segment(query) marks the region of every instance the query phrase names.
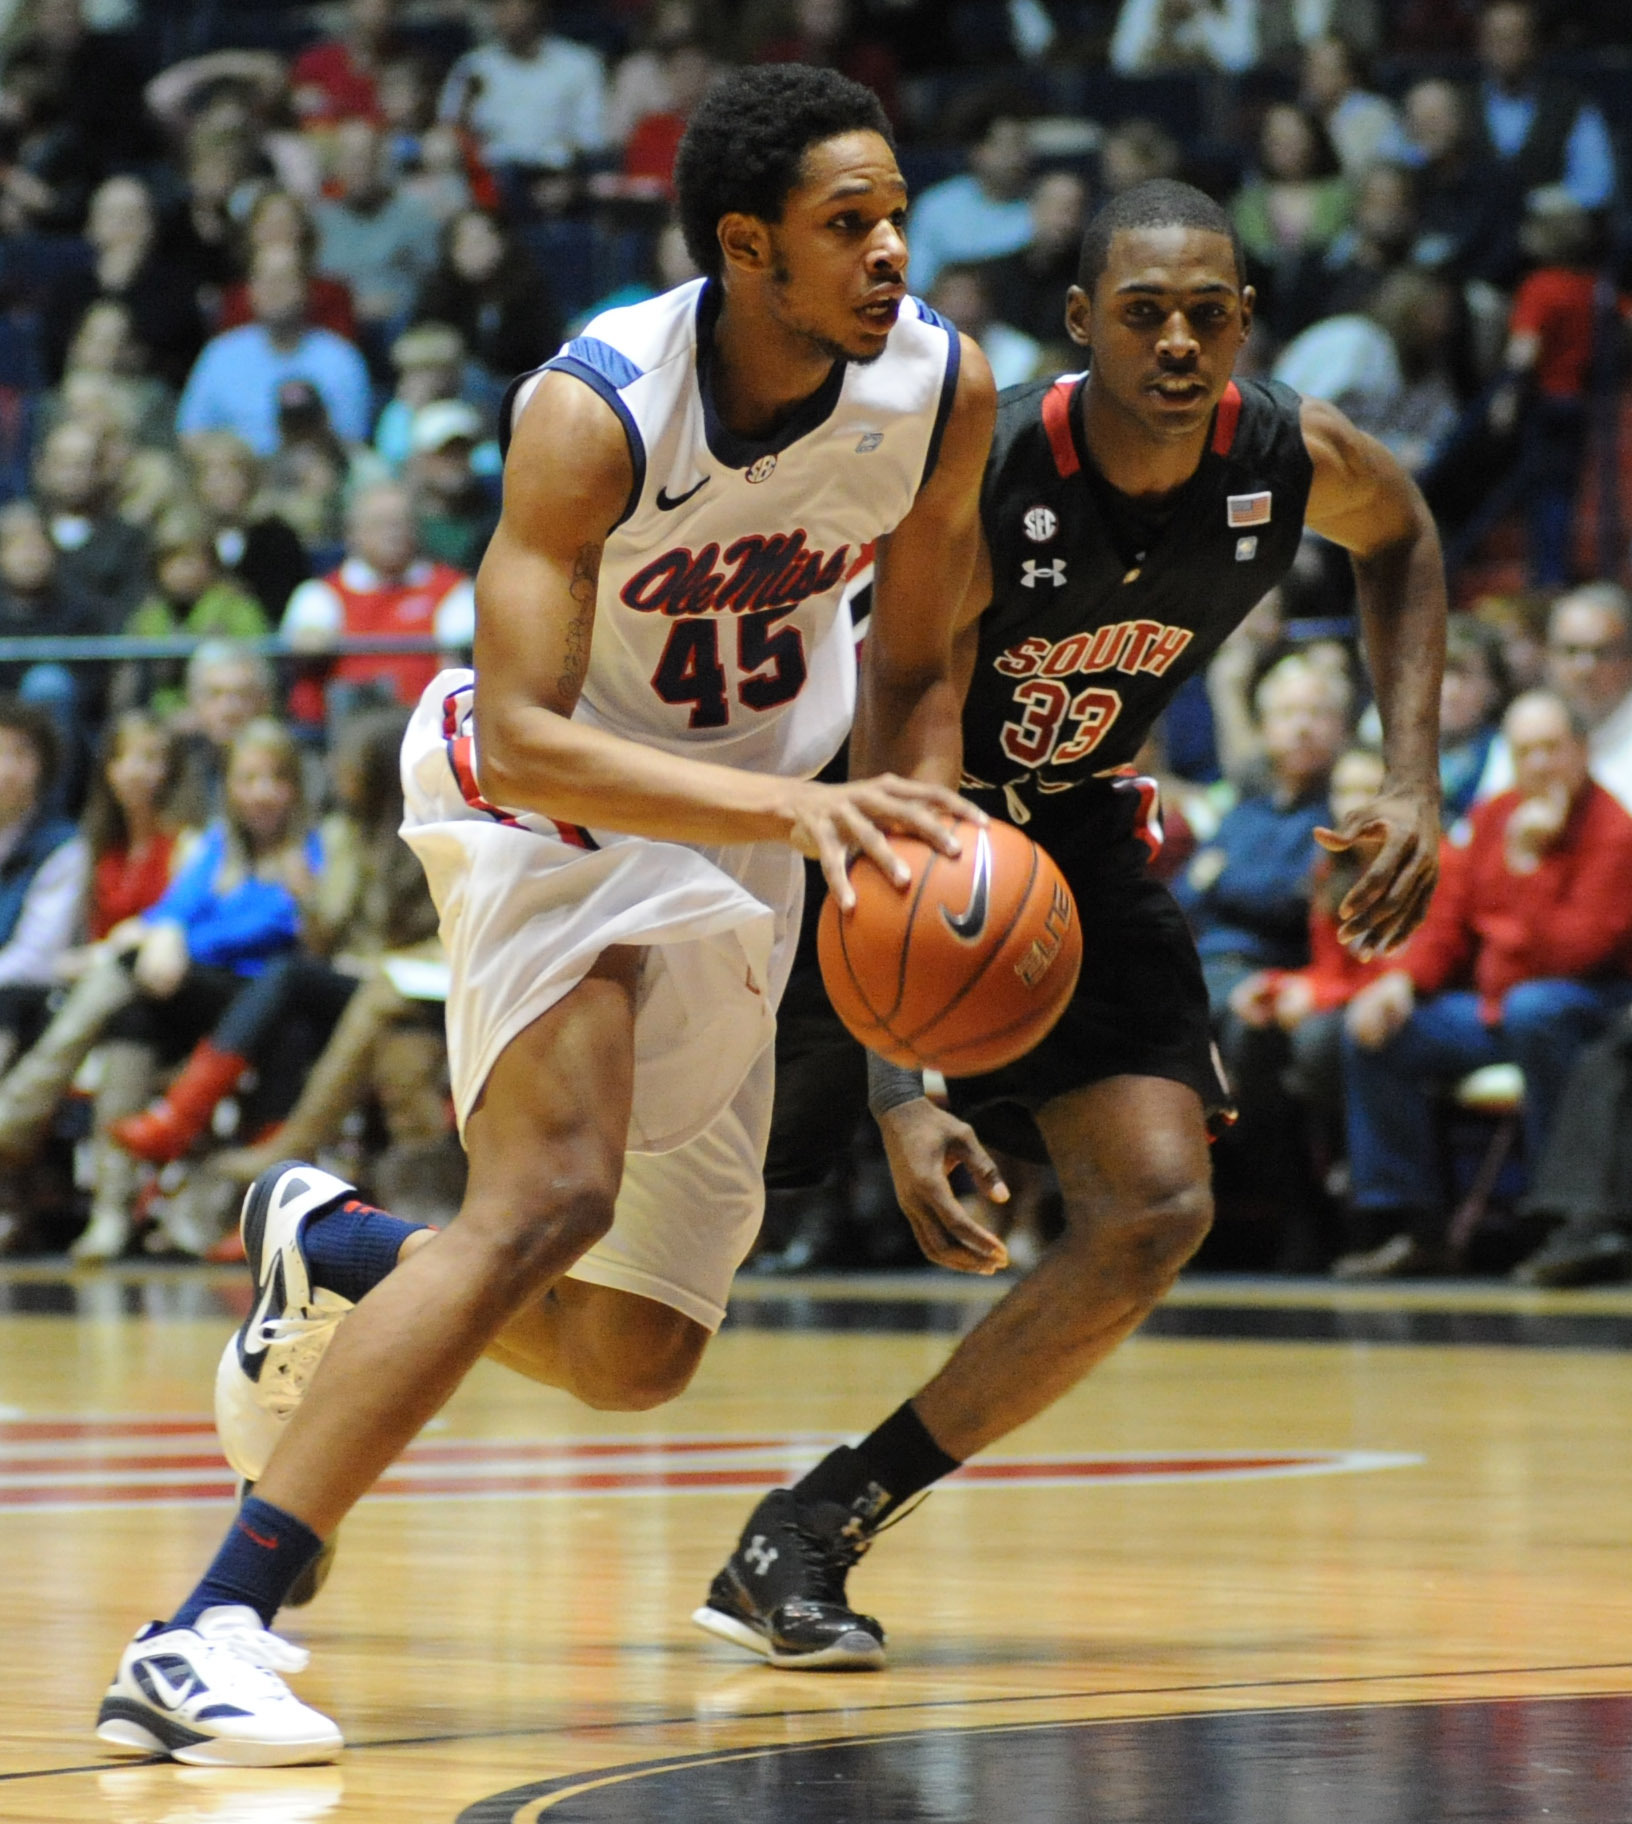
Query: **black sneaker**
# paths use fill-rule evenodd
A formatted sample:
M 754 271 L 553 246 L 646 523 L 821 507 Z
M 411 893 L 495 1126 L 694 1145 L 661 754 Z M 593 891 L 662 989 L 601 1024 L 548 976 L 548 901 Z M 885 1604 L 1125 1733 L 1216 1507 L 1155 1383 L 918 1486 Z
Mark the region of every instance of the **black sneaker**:
M 691 1618 L 700 1628 L 757 1654 L 778 1668 L 814 1670 L 874 1670 L 884 1665 L 884 1632 L 879 1621 L 850 1609 L 845 1594 L 846 1575 L 872 1543 L 873 1531 L 855 1513 L 835 1502 L 802 1507 L 791 1490 L 777 1489 L 765 1496 L 752 1515 L 734 1553 L 712 1582 L 706 1603 Z

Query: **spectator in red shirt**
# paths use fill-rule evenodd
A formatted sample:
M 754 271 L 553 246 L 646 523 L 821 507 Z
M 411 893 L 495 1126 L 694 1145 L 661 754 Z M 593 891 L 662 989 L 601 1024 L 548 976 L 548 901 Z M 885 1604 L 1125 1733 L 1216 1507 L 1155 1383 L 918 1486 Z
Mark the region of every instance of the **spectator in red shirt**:
M 467 650 L 474 638 L 474 596 L 470 579 L 456 568 L 422 556 L 410 491 L 396 483 L 382 483 L 360 490 L 350 506 L 347 523 L 347 557 L 328 576 L 301 584 L 292 594 L 280 629 L 291 644 L 308 653 L 330 652 L 338 636 L 396 635 L 421 637 L 428 647 L 423 653 L 343 656 L 326 666 L 328 711 L 339 714 L 364 697 L 412 706 L 440 667 L 442 654 Z M 317 720 L 316 705 L 307 691 L 292 703 L 292 711 L 303 720 Z
M 331 126 L 351 118 L 384 124 L 377 86 L 383 67 L 398 50 L 399 0 L 348 0 L 343 36 L 310 46 L 297 57 L 291 71 L 290 84 L 297 113 L 307 126 Z
M 1588 776 L 1587 732 L 1561 697 L 1537 690 L 1517 698 L 1503 719 L 1517 784 L 1474 811 L 1466 847 L 1447 847 L 1439 888 L 1426 922 L 1396 964 L 1349 1002 L 1344 1065 L 1352 1207 L 1386 1242 L 1339 1265 L 1350 1276 L 1395 1276 L 1436 1270 L 1444 1264 L 1442 1192 L 1436 1166 L 1433 1088 L 1492 1063 L 1517 1062 L 1525 1078 L 1524 1139 L 1526 1160 L 1539 1160 L 1569 1070 L 1577 1055 L 1632 999 L 1632 816 Z
M 1494 397 L 1491 417 L 1499 430 L 1519 424 L 1528 523 L 1530 581 L 1544 588 L 1570 582 L 1570 547 L 1587 440 L 1589 392 L 1599 330 L 1599 278 L 1595 260 L 1597 233 L 1592 216 L 1560 184 L 1529 193 L 1519 244 L 1536 264 L 1519 286 L 1511 311 L 1505 365 L 1510 378 Z M 1627 300 L 1614 300 L 1623 317 L 1629 308 Z
M 691 111 L 701 100 L 719 69 L 701 40 L 687 39 L 667 49 L 662 60 L 670 105 L 662 111 L 646 114 L 634 127 L 624 148 L 623 167 L 625 177 L 660 185 L 664 196 L 673 197 L 673 170 L 678 147 Z

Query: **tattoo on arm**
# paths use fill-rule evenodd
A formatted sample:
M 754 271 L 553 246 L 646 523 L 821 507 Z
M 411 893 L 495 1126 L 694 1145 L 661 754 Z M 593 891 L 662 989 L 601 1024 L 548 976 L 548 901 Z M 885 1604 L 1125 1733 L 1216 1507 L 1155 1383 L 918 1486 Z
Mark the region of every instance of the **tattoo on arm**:
M 598 571 L 602 548 L 599 543 L 587 543 L 580 548 L 575 559 L 569 592 L 577 608 L 567 628 L 558 687 L 566 703 L 570 705 L 576 701 L 587 673 L 598 583 Z

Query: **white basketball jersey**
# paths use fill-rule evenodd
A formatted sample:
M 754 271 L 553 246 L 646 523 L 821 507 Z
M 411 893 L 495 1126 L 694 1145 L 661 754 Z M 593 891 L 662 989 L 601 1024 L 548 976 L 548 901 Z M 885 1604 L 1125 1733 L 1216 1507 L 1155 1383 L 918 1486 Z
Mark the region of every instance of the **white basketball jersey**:
M 509 422 L 516 421 L 545 371 L 569 372 L 603 396 L 625 426 L 635 474 L 628 508 L 603 550 L 590 662 L 575 716 L 619 734 L 746 769 L 808 778 L 838 751 L 853 717 L 856 677 L 847 592 L 871 563 L 874 541 L 901 522 L 935 463 L 958 376 L 958 334 L 924 304 L 909 299 L 876 362 L 837 362 L 829 379 L 768 442 L 745 441 L 720 422 L 709 385 L 718 286 L 700 279 L 636 306 L 607 311 L 515 389 Z

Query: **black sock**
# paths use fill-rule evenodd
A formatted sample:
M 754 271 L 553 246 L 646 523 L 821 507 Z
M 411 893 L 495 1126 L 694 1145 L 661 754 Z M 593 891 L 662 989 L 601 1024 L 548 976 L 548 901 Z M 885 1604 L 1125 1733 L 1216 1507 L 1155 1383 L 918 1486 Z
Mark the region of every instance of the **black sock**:
M 947 1454 L 935 1441 L 909 1400 L 856 1446 L 835 1449 L 793 1487 L 802 1503 L 835 1502 L 862 1514 L 873 1527 L 915 1495 L 959 1467 L 959 1460 Z

